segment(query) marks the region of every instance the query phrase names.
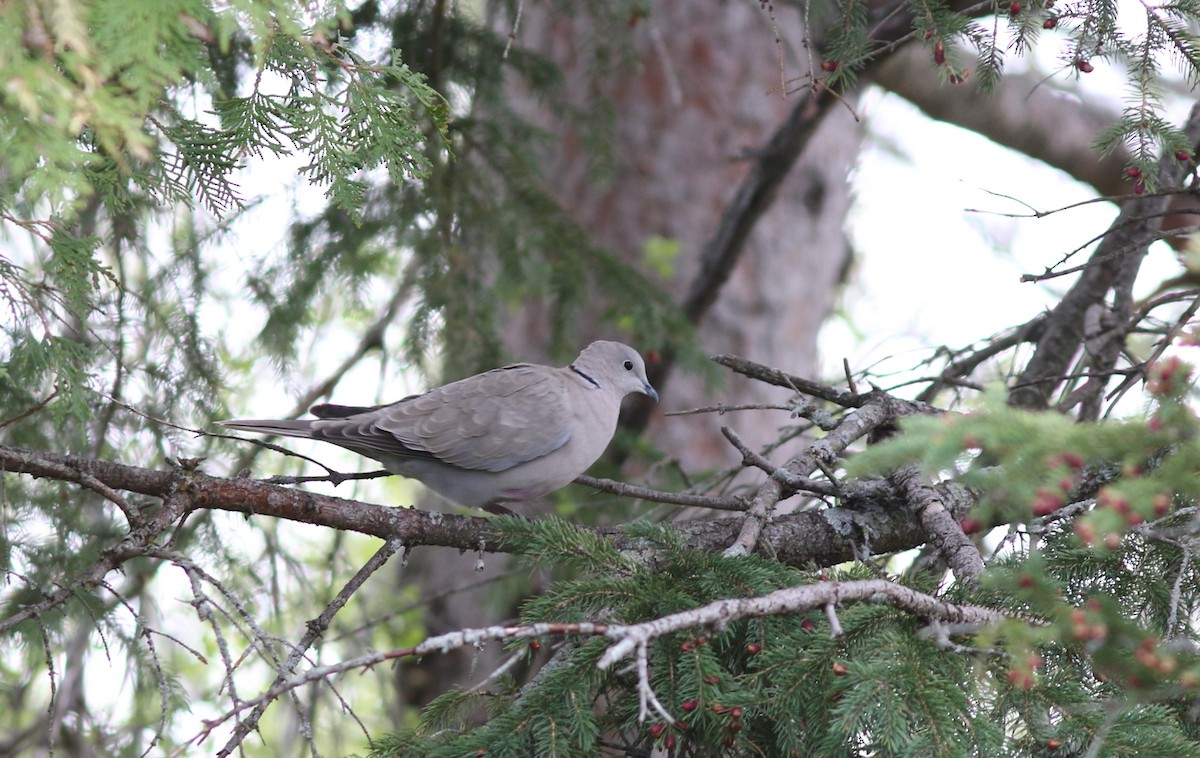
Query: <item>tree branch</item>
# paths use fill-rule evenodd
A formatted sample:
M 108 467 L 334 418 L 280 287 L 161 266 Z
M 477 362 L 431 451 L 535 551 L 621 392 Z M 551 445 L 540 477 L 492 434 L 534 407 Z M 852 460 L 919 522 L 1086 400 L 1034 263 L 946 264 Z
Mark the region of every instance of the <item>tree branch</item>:
M 616 641 L 597 662 L 599 668 L 606 669 L 633 653 L 635 649 L 663 636 L 680 630 L 698 627 L 721 627 L 743 618 L 793 614 L 821 607 L 834 607 L 845 602 L 865 602 L 890 605 L 929 620 L 952 624 L 983 625 L 1005 620 L 1004 614 L 982 606 L 953 604 L 887 580 L 862 580 L 843 582 L 824 582 L 781 589 L 760 597 L 726 599 L 635 625 L 609 625 L 603 635 Z
M 111 550 L 75 584 L 93 582 L 128 558 L 137 556 L 189 510 L 205 509 L 272 517 L 360 533 L 388 540 L 397 539 L 411 547 L 423 545 L 487 552 L 511 552 L 495 536 L 494 527 L 487 518 L 421 511 L 416 509 L 373 504 L 276 486 L 248 479 L 223 479 L 191 471 L 185 479 L 179 472 L 152 470 L 123 464 L 34 451 L 0 445 L 0 471 L 65 481 L 62 470 L 85 471 L 111 488 L 166 499 L 163 507 Z M 788 565 L 831 565 L 855 558 L 855 550 L 837 519 L 829 518 L 829 510 L 779 516 L 763 528 L 757 549 Z M 921 546 L 927 539 L 922 526 L 894 502 L 856 501 L 851 506 L 831 510 L 848 513 L 871 513 L 874 549 L 881 553 Z M 742 517 L 698 519 L 671 525 L 688 545 L 699 550 L 719 551 L 731 545 L 741 528 Z M 0 624 L 0 631 L 66 601 L 72 593 L 66 589 L 48 601 L 27 607 Z M 621 549 L 645 551 L 644 541 L 628 536 L 620 527 L 595 529 Z M 966 503 L 953 507 L 954 518 L 964 516 Z
M 1167 193 L 1145 198 L 1131 197 L 1122 204 L 1120 213 L 1109 228 L 1109 232 L 1096 248 L 1077 281 L 1048 315 L 1034 354 L 1017 380 L 1017 388 L 1010 392 L 1009 401 L 1012 406 L 1034 409 L 1044 408 L 1086 339 L 1085 321 L 1091 308 L 1102 308 L 1109 291 L 1122 280 L 1134 276 L 1151 242 L 1155 240 L 1161 224 L 1160 216 L 1166 209 L 1172 196 Z M 1161 188 L 1178 187 L 1186 170 L 1184 165 L 1168 152 L 1160 161 L 1157 182 Z M 1192 109 L 1184 130 L 1193 144 L 1200 142 L 1200 103 Z

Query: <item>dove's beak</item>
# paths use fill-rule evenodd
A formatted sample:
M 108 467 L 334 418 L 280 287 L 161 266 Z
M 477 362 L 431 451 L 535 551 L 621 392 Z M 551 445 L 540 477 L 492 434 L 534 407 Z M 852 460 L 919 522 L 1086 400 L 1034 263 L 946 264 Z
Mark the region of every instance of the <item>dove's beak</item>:
M 659 394 L 648 382 L 643 382 L 642 390 L 644 394 L 648 396 L 656 403 L 659 401 Z

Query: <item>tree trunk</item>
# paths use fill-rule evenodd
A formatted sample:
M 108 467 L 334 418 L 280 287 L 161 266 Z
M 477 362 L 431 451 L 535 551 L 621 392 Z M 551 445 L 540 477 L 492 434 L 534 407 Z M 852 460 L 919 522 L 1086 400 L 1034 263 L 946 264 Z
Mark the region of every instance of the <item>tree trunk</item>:
M 613 112 L 612 165 L 602 180 L 595 177 L 583 133 L 549 113 L 540 102 L 515 88 L 511 95 L 526 115 L 558 138 L 543 158 L 545 182 L 569 213 L 603 246 L 634 262 L 642 260 L 648 241 L 658 237 L 679 242 L 680 251 L 669 287 L 680 300 L 697 274 L 697 257 L 747 168 L 747 161 L 796 102 L 781 92 L 781 79 L 807 73 L 809 61 L 788 59 L 782 72 L 778 45 L 768 13 L 747 3 L 655 2 L 651 16 L 631 20 L 632 55 L 613 70 L 599 73 L 588 58 L 588 42 L 601 32 L 582 11 L 571 16 L 541 4 L 525 4 L 516 42 L 546 55 L 562 68 L 565 87 L 583 107 L 598 97 L 610 101 Z M 817 331 L 831 310 L 850 257 L 842 228 L 850 200 L 846 178 L 858 149 L 860 131 L 847 109 L 833 113 L 782 188 L 773 210 L 760 221 L 738 266 L 697 330 L 708 352 L 734 352 L 804 376 L 815 370 Z M 660 411 L 686 409 L 736 397 L 739 403 L 778 401 L 785 396 L 758 383 L 733 380 L 714 393 L 699 376 L 675 373 L 649 430 L 653 443 L 690 472 L 736 464 L 741 458 L 719 434 L 720 424 L 733 424 L 752 447 L 774 440 L 779 413 L 744 413 L 732 418 L 707 414 L 664 419 Z M 450 590 L 512 571 L 509 561 L 491 556 L 482 576 L 470 570 L 473 558 L 444 550 L 415 553 L 402 580 L 419 582 L 428 596 L 438 598 L 427 619 L 430 633 L 500 621 L 514 612 L 489 584 L 466 592 Z M 421 662 L 419 678 L 405 677 L 402 685 L 407 702 L 424 703 L 448 686 L 480 680 L 496 668 L 499 652 L 491 648 L 481 653 L 444 656 Z M 546 355 L 548 330 L 546 310 L 533 305 L 506 332 L 512 354 L 532 358 Z M 779 29 L 801 29 L 799 18 L 779 18 Z M 582 340 L 617 336 L 597 329 Z M 537 515 L 523 505 L 523 515 Z

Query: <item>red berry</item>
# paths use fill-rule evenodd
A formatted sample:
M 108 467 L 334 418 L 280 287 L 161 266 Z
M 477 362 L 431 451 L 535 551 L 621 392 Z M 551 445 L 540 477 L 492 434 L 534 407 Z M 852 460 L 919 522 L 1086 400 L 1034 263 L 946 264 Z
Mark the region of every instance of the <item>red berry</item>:
M 742 709 L 737 706 L 733 706 L 730 710 L 731 719 L 736 720 L 740 719 L 742 715 Z
M 1171 501 L 1170 497 L 1161 493 L 1154 497 L 1153 504 L 1153 509 L 1156 516 L 1160 517 L 1164 516 L 1170 511 Z
M 1014 0 L 1010 5 L 1009 10 L 1011 15 L 1015 16 L 1019 15 L 1022 9 L 1021 3 Z
M 661 723 L 656 723 L 651 726 L 650 731 L 653 737 L 657 739 L 663 732 L 667 726 L 665 724 L 660 722 Z
M 720 680 L 719 676 L 714 674 L 715 675 L 706 675 L 704 678 L 704 682 L 710 685 L 714 685 L 718 684 Z
M 833 73 L 838 69 L 839 65 L 838 61 L 830 60 L 826 60 L 821 63 L 822 70 L 828 73 Z
M 1174 153 L 1174 157 L 1178 160 L 1182 162 L 1186 162 L 1192 160 L 1192 156 L 1191 152 L 1184 150 L 1179 150 Z
M 534 651 L 540 650 L 541 644 L 539 640 L 534 639 L 529 642 L 529 648 Z
M 1075 66 L 1080 72 L 1085 73 L 1090 73 L 1094 70 L 1094 66 L 1089 62 L 1085 60 L 1079 60 L 1075 62 Z
M 1056 17 L 1048 17 L 1043 23 L 1043 29 L 1052 29 L 1056 27 L 1058 22 Z
M 1057 494 L 1045 488 L 1038 488 L 1033 504 L 1032 508 L 1034 516 L 1046 516 L 1062 507 L 1064 503 L 1063 499 Z
M 681 705 L 682 710 L 686 712 L 690 712 L 695 711 L 699 704 L 699 701 L 695 699 L 689 699 L 691 700 L 684 701 Z
M 761 652 L 762 648 L 761 644 L 757 643 L 750 643 L 746 645 L 746 649 L 747 653 L 751 655 L 755 655 Z
M 684 641 L 680 646 L 680 651 L 687 652 L 692 650 L 695 644 L 691 641 Z
M 946 57 L 944 45 L 940 39 L 934 44 L 933 54 L 933 58 L 936 65 L 940 66 L 946 64 Z
M 1131 178 L 1136 178 L 1141 176 L 1142 172 L 1140 168 L 1136 166 L 1133 166 L 1126 169 L 1126 175 Z
M 815 624 L 809 619 L 804 619 L 801 624 L 802 631 L 807 632 L 812 632 L 815 628 Z
M 698 646 L 702 646 L 707 644 L 709 640 L 706 635 L 699 635 L 695 640 L 695 644 Z
M 676 745 L 676 737 L 672 734 L 668 734 L 663 743 L 664 747 L 669 750 L 674 748 Z
M 1134 183 L 1133 190 L 1135 194 L 1140 195 L 1144 193 L 1145 189 L 1145 183 L 1140 180 Z
M 1022 574 L 1019 578 L 1018 582 L 1020 587 L 1024 588 L 1028 588 L 1033 586 L 1034 582 L 1034 578 L 1029 574 Z
M 965 517 L 960 522 L 960 526 L 965 534 L 972 534 L 978 532 L 984 527 L 981 521 L 973 517 Z
M 847 666 L 840 662 L 834 662 L 831 667 L 832 673 L 837 676 L 844 676 L 848 674 L 849 670 Z
M 1061 747 L 1062 743 L 1060 739 L 1052 738 L 1046 741 L 1046 747 L 1051 750 L 1056 750 Z
M 1076 533 L 1083 541 L 1089 545 L 1094 544 L 1097 537 L 1095 530 L 1088 524 L 1081 522 L 1076 522 L 1074 529 Z

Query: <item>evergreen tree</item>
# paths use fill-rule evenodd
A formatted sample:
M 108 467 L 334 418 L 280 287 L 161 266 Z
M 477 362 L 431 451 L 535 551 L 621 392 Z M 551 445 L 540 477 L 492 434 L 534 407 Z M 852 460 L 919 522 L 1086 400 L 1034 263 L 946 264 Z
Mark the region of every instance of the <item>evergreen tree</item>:
M 547 134 L 507 97 L 514 80 L 574 126 L 600 167 L 614 144 L 603 98 L 580 101 L 551 59 L 521 44 L 523 4 L 367 3 L 29 0 L 0 6 L 0 129 L 7 147 L 0 161 L 0 294 L 6 314 L 0 339 L 0 567 L 0 754 L 163 754 L 646 755 L 656 748 L 680 755 L 1198 755 L 1195 410 L 1187 356 L 1199 303 L 1186 236 L 1200 114 L 1178 125 L 1163 115 L 1174 70 L 1196 82 L 1195 4 L 1145 5 L 1136 24 L 1111 3 L 820 5 L 791 16 L 763 4 L 763 45 L 792 66 L 791 22 L 814 56 L 787 118 L 761 148 L 714 229 L 686 296 L 674 297 L 663 275 L 672 240 L 657 240 L 634 265 L 594 240 L 561 204 L 540 173 Z M 826 384 L 727 354 L 707 370 L 778 388 L 780 443 L 761 451 L 742 442 L 735 415 L 726 434 L 743 465 L 713 473 L 652 466 L 644 488 L 595 478 L 553 500 L 558 515 L 529 520 L 397 509 L 412 493 L 392 481 L 351 501 L 244 476 L 279 464 L 205 429 L 263 377 L 264 355 L 283 375 L 313 378 L 294 415 L 367 365 L 393 380 L 411 365 L 448 379 L 503 361 L 502 325 L 533 303 L 550 315 L 549 352 L 570 354 L 594 317 L 656 356 L 657 377 L 701 367 L 695 331 L 815 127 L 905 47 L 921 49 L 928 70 L 950 83 L 1004 91 L 1006 58 L 1057 45 L 1067 76 L 1086 76 L 1104 65 L 1125 74 L 1130 96 L 1093 148 L 1116 155 L 1129 189 L 1110 228 L 1035 279 L 1079 273 L 1056 306 L 1003 333 L 929 359 L 932 376 L 889 390 L 868 370 Z M 516 554 L 522 574 L 493 592 L 520 595 L 520 619 L 480 616 L 479 626 L 427 638 L 429 599 L 417 585 L 382 593 L 376 571 L 415 548 Z M 418 713 L 401 706 L 383 662 L 402 660 L 416 672 L 447 651 L 491 645 L 506 652 L 481 685 L 453 687 Z M 261 203 L 242 188 L 273 160 L 294 161 L 299 205 L 317 188 L 324 200 L 278 224 L 286 244 L 229 252 Z M 580 46 L 597 72 L 637 62 L 628 31 L 656 14 L 654 3 L 556 5 L 556 13 L 587 15 L 594 36 Z M 1132 291 L 1148 246 L 1166 238 L 1183 250 L 1184 273 L 1142 301 Z M 644 414 L 633 414 L 613 459 L 651 461 L 676 455 L 637 440 Z M 332 373 L 309 353 L 350 333 L 356 346 Z M 613 497 L 605 523 L 572 505 L 598 490 Z M 1117 404 L 1142 392 L 1144 413 Z M 721 395 L 721 414 L 742 401 Z

